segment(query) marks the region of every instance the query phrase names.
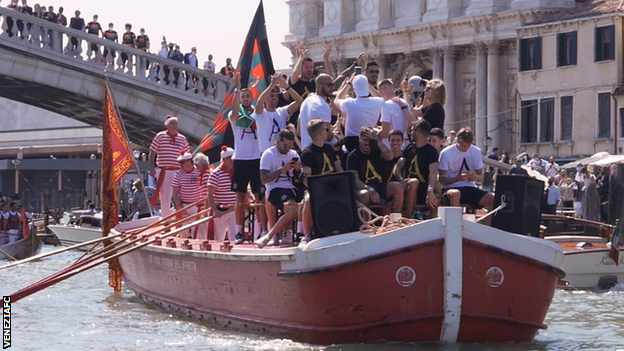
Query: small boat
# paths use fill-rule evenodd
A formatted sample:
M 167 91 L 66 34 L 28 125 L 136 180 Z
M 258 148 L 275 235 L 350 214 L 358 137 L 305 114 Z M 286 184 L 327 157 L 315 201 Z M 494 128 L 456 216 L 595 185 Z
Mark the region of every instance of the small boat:
M 564 260 L 562 269 L 566 272 L 566 279 L 558 285 L 563 288 L 592 289 L 609 289 L 618 284 L 624 282 L 624 248 L 620 248 L 620 257 L 617 265 L 609 256 L 610 249 L 607 245 L 614 227 L 607 224 L 570 217 L 542 214 L 542 220 L 546 226 L 544 233 L 544 238 L 557 244 L 562 247 L 564 254 Z
M 545 328 L 544 319 L 554 295 L 556 283 L 566 275 L 561 269 L 564 252 L 555 243 L 538 238 L 514 234 L 463 219 L 461 208 L 440 208 L 440 217 L 376 234 L 357 231 L 315 239 L 300 247 L 271 247 L 260 249 L 251 244 L 231 246 L 218 242 L 172 238 L 159 240 L 119 257 L 124 283 L 133 290 L 141 300 L 170 312 L 203 322 L 238 331 L 267 334 L 313 344 L 444 341 L 450 342 L 531 342 L 539 330 Z M 145 237 L 164 234 L 170 228 L 155 226 L 142 233 Z M 127 232 L 129 223 L 120 223 L 110 235 Z
M 35 255 L 39 253 L 42 247 L 42 243 L 37 236 L 35 228 L 31 228 L 29 235 L 15 242 L 9 244 L 5 244 L 0 246 L 0 259 L 14 259 L 19 260 L 27 258 Z M 9 255 L 10 257 L 5 256 Z
M 62 246 L 69 246 L 88 241 L 102 237 L 101 222 L 102 224 L 102 213 L 89 214 L 82 211 L 77 211 L 64 214 L 61 224 L 48 225 L 48 228 L 56 235 Z M 89 250 L 91 247 L 83 247 L 83 250 Z

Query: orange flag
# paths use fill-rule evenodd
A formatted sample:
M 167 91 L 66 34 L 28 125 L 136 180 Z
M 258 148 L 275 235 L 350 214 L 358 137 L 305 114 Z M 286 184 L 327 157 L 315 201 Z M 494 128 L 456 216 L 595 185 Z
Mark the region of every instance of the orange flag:
M 26 208 L 22 207 L 21 212 L 21 219 L 22 223 L 23 235 L 24 238 L 28 236 L 29 232 L 28 224 L 28 220 L 26 217 L 25 213 L 25 209 Z
M 118 222 L 118 217 L 119 213 L 116 187 L 116 183 L 124 176 L 133 165 L 133 160 L 131 152 L 122 127 L 114 106 L 111 94 L 107 85 L 103 114 L 102 168 L 102 183 L 103 217 L 102 230 L 103 236 L 107 236 L 109 232 Z M 117 291 L 121 291 L 121 268 L 117 260 L 109 260 L 109 284 Z

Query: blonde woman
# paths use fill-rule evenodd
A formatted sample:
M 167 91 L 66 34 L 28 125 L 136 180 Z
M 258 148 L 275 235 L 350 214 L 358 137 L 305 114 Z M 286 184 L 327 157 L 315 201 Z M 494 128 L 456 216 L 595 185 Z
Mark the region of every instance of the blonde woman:
M 426 82 L 424 89 L 424 96 L 421 101 L 418 101 L 416 106 L 412 111 L 414 118 L 410 123 L 420 118 L 427 120 L 430 124 L 432 128 L 444 129 L 444 125 L 445 115 L 444 106 L 447 100 L 446 95 L 446 88 L 444 82 L 439 79 L 433 79 Z M 413 85 L 408 85 L 407 80 L 402 81 L 403 96 L 408 100 L 414 89 Z

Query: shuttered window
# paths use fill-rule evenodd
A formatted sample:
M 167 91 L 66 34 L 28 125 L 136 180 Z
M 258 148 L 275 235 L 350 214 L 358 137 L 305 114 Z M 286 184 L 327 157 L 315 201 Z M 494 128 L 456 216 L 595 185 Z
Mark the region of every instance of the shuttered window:
M 519 63 L 520 71 L 537 70 L 542 68 L 541 37 L 534 37 L 536 38 L 521 39 L 519 47 Z
M 557 34 L 557 66 L 559 67 L 563 66 L 576 65 L 577 61 L 577 31 L 572 31 L 574 32 L 562 33 Z
M 608 25 L 610 26 L 596 27 L 595 30 L 595 62 L 615 59 L 615 25 Z
M 550 142 L 554 141 L 554 99 L 552 98 L 540 100 L 540 142 Z
M 573 96 L 565 96 L 561 98 L 561 140 L 572 140 L 573 114 Z
M 598 138 L 609 138 L 611 129 L 610 124 L 610 119 L 611 115 L 610 112 L 611 104 L 611 100 L 610 93 L 599 93 L 598 96 Z
M 537 142 L 537 129 L 538 109 L 537 100 L 528 100 L 526 101 L 522 101 L 521 106 L 521 143 Z

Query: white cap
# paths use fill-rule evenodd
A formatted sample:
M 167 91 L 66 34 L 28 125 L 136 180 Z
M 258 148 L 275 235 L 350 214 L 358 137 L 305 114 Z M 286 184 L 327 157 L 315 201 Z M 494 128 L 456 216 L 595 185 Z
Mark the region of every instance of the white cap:
M 224 145 L 221 149 L 222 150 L 220 153 L 221 159 L 228 157 L 231 157 L 234 153 L 234 149 L 231 148 Z
M 173 116 L 171 115 L 167 115 L 166 120 L 164 123 L 165 126 L 168 126 L 171 121 L 175 121 L 178 122 L 178 117 Z
M 186 161 L 188 160 L 192 160 L 193 157 L 192 154 L 188 152 L 185 152 L 181 154 L 177 159 L 178 162 Z
M 368 79 L 366 76 L 362 75 L 356 75 L 353 80 L 352 85 L 356 96 L 359 97 L 365 97 L 369 95 L 370 93 Z
M 423 79 L 419 76 L 415 75 L 410 77 L 408 83 L 414 86 L 414 92 L 419 92 L 423 91 L 422 85 L 421 87 L 420 84 Z

